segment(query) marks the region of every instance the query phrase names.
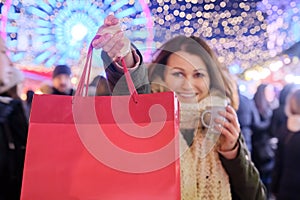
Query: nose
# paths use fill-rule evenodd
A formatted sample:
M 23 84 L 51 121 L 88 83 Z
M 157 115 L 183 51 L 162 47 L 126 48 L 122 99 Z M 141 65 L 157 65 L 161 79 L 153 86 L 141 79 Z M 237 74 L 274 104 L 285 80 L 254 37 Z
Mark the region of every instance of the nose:
M 187 77 L 185 78 L 184 79 L 182 83 L 182 88 L 187 91 L 189 90 L 193 90 L 193 87 L 191 78 Z

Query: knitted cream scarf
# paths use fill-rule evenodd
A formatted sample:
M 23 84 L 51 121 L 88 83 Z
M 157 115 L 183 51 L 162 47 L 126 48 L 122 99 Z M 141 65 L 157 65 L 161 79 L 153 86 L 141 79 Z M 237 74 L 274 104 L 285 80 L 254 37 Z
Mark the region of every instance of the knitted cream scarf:
M 180 129 L 195 129 L 193 143 L 190 148 L 187 144 L 181 133 L 180 136 L 180 152 L 181 156 L 180 158 L 181 180 L 181 200 L 232 200 L 229 179 L 227 174 L 222 165 L 217 150 L 218 137 L 210 134 L 210 131 L 205 131 L 199 121 L 200 112 L 204 110 L 206 106 L 214 105 L 225 106 L 226 103 L 220 94 L 211 90 L 211 94 L 200 102 L 195 104 L 190 104 L 180 103 Z M 169 91 L 164 86 L 164 82 L 158 78 L 151 83 L 151 88 L 152 92 L 160 92 Z
M 209 97 L 196 104 L 188 104 L 180 103 L 180 129 L 195 129 L 193 143 L 190 148 L 181 134 L 180 141 L 181 156 L 180 160 L 181 166 L 181 200 L 227 200 L 231 199 L 230 185 L 228 176 L 221 163 L 217 150 L 218 136 L 212 137 L 210 131 L 204 130 L 199 122 L 199 114 L 209 105 L 224 102 L 218 97 Z

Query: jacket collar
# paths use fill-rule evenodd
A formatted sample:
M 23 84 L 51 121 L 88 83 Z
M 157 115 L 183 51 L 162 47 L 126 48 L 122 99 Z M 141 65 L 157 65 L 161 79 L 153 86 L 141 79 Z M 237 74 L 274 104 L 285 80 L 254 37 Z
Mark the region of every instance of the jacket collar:
M 0 97 L 0 102 L 5 104 L 9 104 L 13 99 L 11 97 L 1 96 Z

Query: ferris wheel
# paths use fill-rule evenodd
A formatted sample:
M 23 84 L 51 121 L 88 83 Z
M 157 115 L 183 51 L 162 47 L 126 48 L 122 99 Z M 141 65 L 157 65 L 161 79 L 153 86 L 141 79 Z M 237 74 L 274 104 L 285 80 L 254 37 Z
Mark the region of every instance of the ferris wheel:
M 127 37 L 143 52 L 146 57 L 151 53 L 151 46 L 153 38 L 153 24 L 149 8 L 144 0 L 116 0 L 118 1 L 108 0 L 99 1 L 91 0 L 69 0 L 65 1 L 61 0 L 7 0 L 2 7 L 2 15 L 6 15 L 1 24 L 2 33 L 6 38 L 6 42 L 10 52 L 10 56 L 13 61 L 20 64 L 29 65 L 41 65 L 48 67 L 60 64 L 77 65 L 80 60 L 84 59 L 88 46 L 98 30 L 98 27 L 102 25 L 106 16 L 112 13 L 118 18 L 120 18 Z M 96 51 L 95 54 L 100 54 L 100 51 Z

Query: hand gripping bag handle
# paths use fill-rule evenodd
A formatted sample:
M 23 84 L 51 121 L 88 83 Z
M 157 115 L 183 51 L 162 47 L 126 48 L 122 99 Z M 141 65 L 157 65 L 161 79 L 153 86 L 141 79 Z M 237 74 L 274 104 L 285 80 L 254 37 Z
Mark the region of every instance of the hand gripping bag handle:
M 76 91 L 75 93 L 75 97 L 78 96 L 86 96 L 88 95 L 88 91 L 89 81 L 91 69 L 92 58 L 93 50 L 92 41 L 89 46 L 89 47 L 86 60 L 82 74 Z M 133 98 L 134 102 L 137 103 L 137 96 L 138 94 L 136 90 L 133 82 L 125 62 L 124 58 L 121 58 L 121 61 L 124 73 L 128 87 L 130 94 Z M 96 39 L 97 39 L 101 36 L 100 35 L 96 35 L 93 40 Z M 85 90 L 84 92 L 84 88 L 85 86 Z

